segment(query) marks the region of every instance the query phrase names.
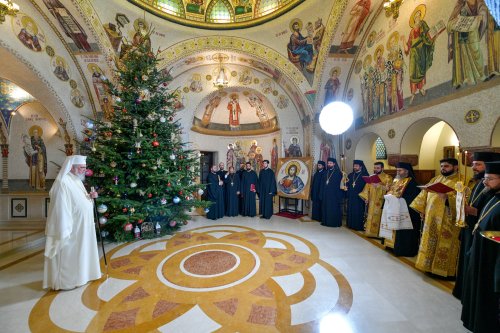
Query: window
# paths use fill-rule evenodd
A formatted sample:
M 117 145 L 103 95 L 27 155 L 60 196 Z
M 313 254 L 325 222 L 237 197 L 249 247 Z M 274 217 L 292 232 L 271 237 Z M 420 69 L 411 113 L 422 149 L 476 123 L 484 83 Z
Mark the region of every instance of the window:
M 375 142 L 376 154 L 376 159 L 380 160 L 384 160 L 387 159 L 387 155 L 386 148 L 384 143 L 380 137 L 378 137 Z
M 165 12 L 169 14 L 181 17 L 185 17 L 184 5 L 183 4 L 182 0 L 158 0 L 156 4 L 156 7 Z
M 206 21 L 213 23 L 228 23 L 234 21 L 234 14 L 230 5 L 227 0 L 218 0 L 211 2 L 207 11 L 207 16 Z

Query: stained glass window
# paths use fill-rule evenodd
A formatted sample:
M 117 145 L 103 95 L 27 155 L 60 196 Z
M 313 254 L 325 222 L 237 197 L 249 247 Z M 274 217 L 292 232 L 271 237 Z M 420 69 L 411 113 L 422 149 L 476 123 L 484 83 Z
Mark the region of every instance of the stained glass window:
M 270 20 L 290 10 L 301 3 L 305 2 L 305 0 L 134 0 L 133 3 L 146 10 L 151 10 L 159 16 L 177 23 L 204 28 L 212 28 L 213 24 L 217 24 L 223 29 L 232 29 L 236 27 L 250 27 Z
M 158 0 L 156 4 L 156 7 L 169 14 L 181 17 L 185 17 L 184 5 L 183 4 L 182 0 Z
M 386 148 L 384 143 L 380 137 L 378 137 L 375 142 L 376 154 L 376 159 L 383 160 L 387 159 L 387 153 Z
M 278 9 L 279 5 L 279 0 L 261 0 L 257 2 L 256 7 L 256 16 L 263 16 L 268 14 Z
M 219 23 L 228 23 L 233 21 L 234 13 L 232 16 L 232 8 L 230 4 L 225 0 L 216 0 L 213 5 L 209 6 L 207 14 L 206 22 Z

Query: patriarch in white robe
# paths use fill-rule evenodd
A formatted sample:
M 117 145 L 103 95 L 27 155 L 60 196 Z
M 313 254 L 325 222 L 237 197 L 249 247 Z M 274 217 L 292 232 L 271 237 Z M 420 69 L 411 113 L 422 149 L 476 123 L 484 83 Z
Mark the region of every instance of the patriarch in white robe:
M 86 168 L 86 157 L 79 155 L 67 156 L 49 193 L 50 197 L 50 203 L 46 227 L 46 239 L 43 289 L 66 290 L 75 288 L 83 285 L 90 281 L 101 278 L 101 272 L 94 224 L 93 205 L 93 198 L 98 197 L 96 192 L 88 193 L 83 184 Z

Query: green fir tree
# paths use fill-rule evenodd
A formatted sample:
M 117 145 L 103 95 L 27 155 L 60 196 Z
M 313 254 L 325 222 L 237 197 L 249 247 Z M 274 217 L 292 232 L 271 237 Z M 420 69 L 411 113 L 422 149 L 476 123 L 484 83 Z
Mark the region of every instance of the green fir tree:
M 181 127 L 175 119 L 175 111 L 172 105 L 176 93 L 168 90 L 168 73 L 158 70 L 158 54 L 141 46 L 131 48 L 118 66 L 117 75 L 117 86 L 108 81 L 109 93 L 113 96 L 114 114 L 107 120 L 95 120 L 92 130 L 86 130 L 84 142 L 89 149 L 87 163 L 93 175 L 87 178 L 88 185 L 96 188 L 99 193 L 97 201 L 98 209 L 105 205 L 109 209 L 99 217 L 102 231 L 112 239 L 119 241 L 125 241 L 134 239 L 136 227 L 141 231 L 141 238 L 147 238 L 172 232 L 188 221 L 189 217 L 188 212 L 195 207 L 207 207 L 207 203 L 199 199 L 204 187 L 194 181 L 199 174 L 199 157 L 197 153 L 187 148 L 187 144 L 181 141 Z

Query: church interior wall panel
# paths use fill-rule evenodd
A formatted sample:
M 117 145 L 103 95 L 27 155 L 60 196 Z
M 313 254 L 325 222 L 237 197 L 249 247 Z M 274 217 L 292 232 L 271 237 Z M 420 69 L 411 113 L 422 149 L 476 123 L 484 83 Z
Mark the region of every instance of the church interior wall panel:
M 480 12 L 485 14 L 481 27 L 485 28 L 484 33 L 480 35 L 480 40 L 474 57 L 464 54 L 459 54 L 451 42 L 456 35 L 453 31 L 455 22 L 453 19 L 460 10 L 461 1 L 452 0 L 430 2 L 416 1 L 403 3 L 399 12 L 399 17 L 396 21 L 386 18 L 383 11 L 375 19 L 372 26 L 364 32 L 363 42 L 352 64 L 350 80 L 345 84 L 344 97 L 347 90 L 352 88 L 354 93 L 353 106 L 361 112 L 355 116 L 359 124 L 366 123 L 396 112 L 408 112 L 415 106 L 428 104 L 435 99 L 441 99 L 464 91 L 476 89 L 487 86 L 484 82 L 490 75 L 495 76 L 499 73 L 492 61 L 500 48 L 493 41 L 492 37 L 499 33 L 485 26 L 491 26 L 491 18 L 484 3 L 480 3 Z M 426 52 L 427 58 L 418 58 L 407 45 L 414 28 L 415 16 L 420 13 L 422 25 L 425 29 L 429 28 L 428 36 L 432 36 Z M 415 98 L 411 102 L 410 79 L 413 64 L 426 64 L 431 65 L 422 72 L 424 79 L 413 77 L 413 82 L 420 82 L 415 94 Z M 465 78 L 462 84 L 454 84 L 452 79 L 454 66 L 460 55 L 467 60 L 463 68 L 457 65 L 457 72 Z M 402 105 L 392 102 L 397 96 L 399 92 L 404 99 Z M 477 76 L 466 68 L 478 68 Z M 420 83 L 423 87 L 422 93 Z
M 460 147 L 464 148 L 471 147 L 487 147 L 490 145 L 491 135 L 498 118 L 497 106 L 500 102 L 500 98 L 495 87 L 492 87 L 467 96 L 461 97 L 456 99 L 414 112 L 409 112 L 402 117 L 396 117 L 387 121 L 378 122 L 367 127 L 360 128 L 356 131 L 352 128 L 346 133 L 346 137 L 350 137 L 355 142 L 366 133 L 371 132 L 379 133 L 385 144 L 388 153 L 410 153 L 419 154 L 421 141 L 412 140 L 405 138 L 407 131 L 412 129 L 415 125 L 424 127 L 429 126 L 434 123 L 436 119 L 445 121 L 453 130 L 459 139 Z M 465 121 L 465 115 L 467 111 L 473 109 L 479 109 L 481 113 L 481 117 L 476 123 L 470 124 Z M 395 137 L 391 139 L 388 136 L 389 129 L 395 129 Z M 483 133 L 478 136 L 477 133 Z
M 19 108 L 17 113 L 12 119 L 10 127 L 9 143 L 9 166 L 8 164 L 9 179 L 25 180 L 29 180 L 29 168 L 25 154 L 34 153 L 27 146 L 28 142 L 31 146 L 31 140 L 34 130 L 41 131 L 38 135 L 40 136 L 45 146 L 47 170 L 46 179 L 55 179 L 58 171 L 57 165 L 62 165 L 65 155 L 62 151 L 64 148 L 64 141 L 59 130 L 58 126 L 55 121 L 46 109 L 39 102 L 34 102 L 23 105 Z
M 3 48 L 2 53 L 20 60 L 10 61 L 2 57 L 4 61 L 0 64 L 0 76 L 7 78 L 18 84 L 46 106 L 55 117 L 60 116 L 70 123 L 68 129 L 77 136 L 82 128 L 74 129 L 74 124 L 78 123 L 79 113 L 89 116 L 93 114 L 89 101 L 85 84 L 70 55 L 59 38 L 30 1 L 17 1 L 21 7 L 21 11 L 15 19 L 7 15 L 5 23 L 0 25 L 0 31 L 2 38 L 0 44 Z M 38 37 L 38 42 L 30 46 L 31 37 L 21 35 L 21 29 L 30 24 L 29 30 Z M 75 98 L 84 103 L 78 107 L 74 105 Z M 25 74 L 31 70 L 37 72 L 34 78 L 33 73 Z M 68 114 L 72 114 L 72 118 L 68 121 Z M 47 94 L 47 88 L 51 91 Z M 54 93 L 57 97 L 53 98 Z M 30 81 L 29 77 L 33 77 Z

